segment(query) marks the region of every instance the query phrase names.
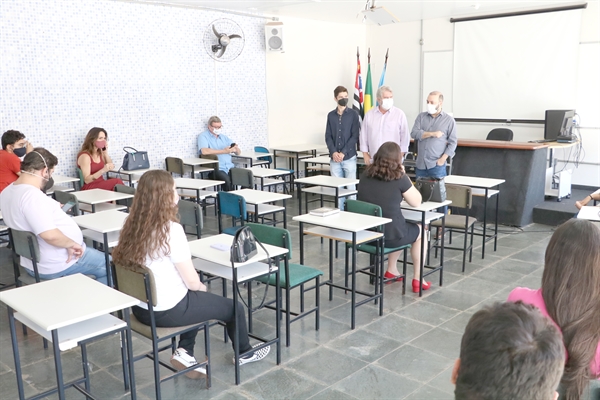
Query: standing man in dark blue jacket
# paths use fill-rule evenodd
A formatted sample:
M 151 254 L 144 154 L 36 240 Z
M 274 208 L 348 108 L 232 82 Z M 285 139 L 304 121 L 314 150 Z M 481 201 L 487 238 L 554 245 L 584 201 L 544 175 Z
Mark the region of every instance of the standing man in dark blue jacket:
M 348 91 L 344 86 L 339 86 L 334 89 L 334 99 L 338 106 L 328 114 L 325 135 L 325 139 L 331 159 L 330 164 L 331 177 L 356 178 L 357 160 L 357 154 L 356 149 L 359 136 L 359 131 L 360 125 L 358 113 L 351 108 L 347 108 L 348 102 Z M 340 198 L 338 206 L 342 211 L 345 202 L 345 198 Z M 355 190 L 355 185 L 350 185 L 345 188 Z

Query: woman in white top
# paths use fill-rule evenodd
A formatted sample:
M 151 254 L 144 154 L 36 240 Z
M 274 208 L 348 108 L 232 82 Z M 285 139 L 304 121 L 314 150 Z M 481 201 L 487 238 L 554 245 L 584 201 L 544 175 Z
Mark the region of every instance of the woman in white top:
M 144 173 L 139 182 L 129 216 L 121 232 L 119 244 L 113 254 L 113 261 L 124 267 L 134 264 L 141 265 L 151 270 L 155 276 L 157 303 L 154 308 L 156 325 L 160 327 L 174 327 L 207 321 L 213 319 L 225 322 L 229 337 L 233 340 L 235 329 L 239 331 L 239 351 L 243 353 L 251 350 L 244 313 L 239 313 L 236 320 L 234 314 L 234 305 L 232 300 L 218 295 L 206 292 L 206 286 L 201 282 L 192 262 L 187 240 L 183 227 L 178 223 L 177 206 L 179 199 L 173 179 L 169 173 L 163 170 L 155 170 Z M 178 347 L 171 359 L 171 363 L 180 370 L 198 363 L 193 355 L 197 329 L 181 335 Z M 240 365 L 260 360 L 268 354 L 270 347 L 265 347 L 240 358 Z M 133 307 L 133 314 L 143 323 L 150 325 L 149 312 L 145 307 Z M 204 368 L 199 368 L 186 375 L 192 378 L 201 378 L 205 373 Z

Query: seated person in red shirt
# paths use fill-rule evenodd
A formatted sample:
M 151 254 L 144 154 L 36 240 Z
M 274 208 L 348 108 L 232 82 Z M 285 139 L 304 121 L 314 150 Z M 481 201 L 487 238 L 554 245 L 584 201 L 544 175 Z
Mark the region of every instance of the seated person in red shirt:
M 81 190 L 95 189 L 98 188 L 112 191 L 117 184 L 123 185 L 123 181 L 118 178 L 104 179 L 104 173 L 114 169 L 114 165 L 108 153 L 108 137 L 106 131 L 102 128 L 94 127 L 88 132 L 81 149 L 77 157 L 77 166 L 81 169 L 84 180 L 84 184 Z
M 21 162 L 20 158 L 24 157 L 28 153 L 32 151 L 33 147 L 30 143 L 26 141 L 25 135 L 18 131 L 14 130 L 9 130 L 4 133 L 1 140 L 2 144 L 2 150 L 0 150 L 0 193 L 9 185 L 18 179 L 20 175 L 21 166 Z

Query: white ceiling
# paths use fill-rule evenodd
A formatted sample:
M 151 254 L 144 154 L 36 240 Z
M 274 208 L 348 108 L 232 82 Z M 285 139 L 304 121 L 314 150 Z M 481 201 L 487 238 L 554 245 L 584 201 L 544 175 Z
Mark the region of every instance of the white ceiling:
M 169 4 L 175 5 L 233 11 L 271 17 L 293 17 L 344 23 L 362 23 L 362 17 L 356 17 L 365 7 L 367 0 L 265 0 L 261 1 L 247 0 L 132 0 L 146 3 Z M 447 0 L 375 0 L 375 6 L 384 7 L 402 22 L 445 17 L 458 17 L 552 7 L 584 3 L 586 0 L 507 0 L 503 1 L 493 0 L 463 0 L 457 1 Z M 595 2 L 600 0 L 587 0 Z

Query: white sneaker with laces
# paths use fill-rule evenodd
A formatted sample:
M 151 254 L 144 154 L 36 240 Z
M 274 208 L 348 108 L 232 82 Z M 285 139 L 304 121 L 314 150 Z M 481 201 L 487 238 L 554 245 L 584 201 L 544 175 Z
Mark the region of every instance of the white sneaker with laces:
M 259 361 L 266 357 L 269 354 L 270 350 L 270 346 L 266 346 L 266 347 L 253 351 L 255 352 L 251 355 L 247 355 L 243 357 L 240 357 L 239 362 L 240 366 L 245 364 L 254 362 Z M 255 348 L 262 344 L 257 344 L 252 347 Z M 233 363 L 235 364 L 235 356 L 233 359 Z
M 179 371 L 185 369 L 194 365 L 198 364 L 197 360 L 192 356 L 190 356 L 186 350 L 182 348 L 177 348 L 173 354 L 171 358 L 171 364 Z M 199 367 L 184 374 L 189 378 L 194 379 L 201 379 L 206 377 L 206 370 L 204 367 Z

